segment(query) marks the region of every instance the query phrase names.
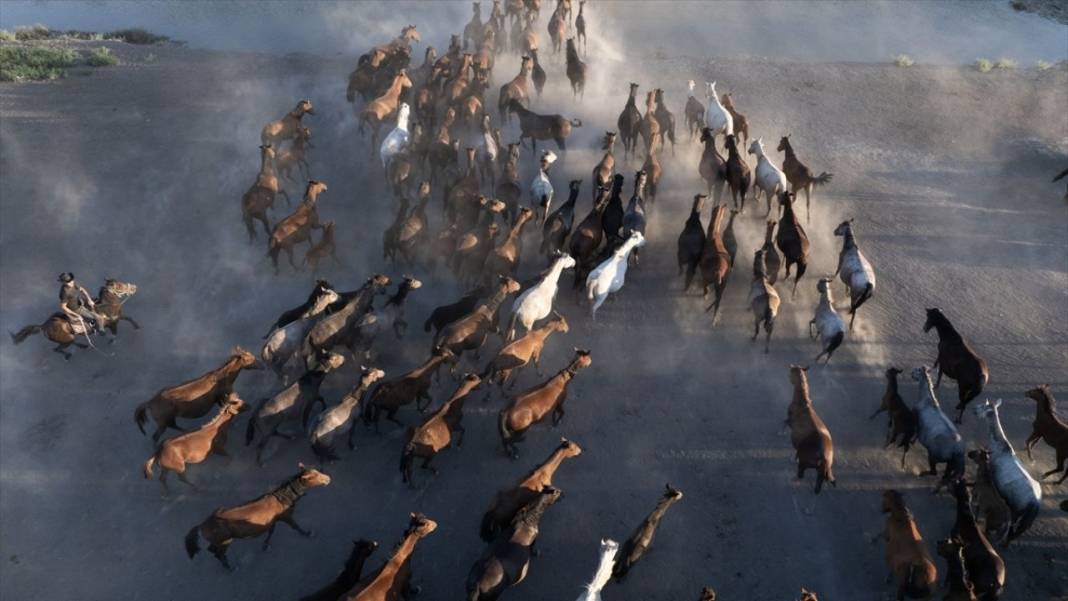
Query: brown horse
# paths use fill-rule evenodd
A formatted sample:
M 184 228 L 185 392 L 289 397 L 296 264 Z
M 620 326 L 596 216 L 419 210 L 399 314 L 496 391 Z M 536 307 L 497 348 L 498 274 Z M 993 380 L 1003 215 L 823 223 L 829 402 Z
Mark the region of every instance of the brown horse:
M 65 313 L 56 312 L 41 324 L 29 325 L 10 335 L 15 344 L 20 344 L 33 334 L 41 333 L 49 340 L 57 345 L 52 351 L 63 355 L 68 361 L 72 355 L 67 349 L 71 345 L 81 348 L 89 348 L 89 345 L 76 342 L 78 337 L 87 335 L 80 323 L 76 327 Z M 128 321 L 136 330 L 141 328 L 132 318 L 122 315 L 122 306 L 137 290 L 137 286 L 131 283 L 123 282 L 109 277 L 100 289 L 97 299 L 94 299 L 94 311 L 103 318 L 99 327 L 107 328 L 113 335 L 117 334 L 119 321 Z
M 523 56 L 519 72 L 511 81 L 501 87 L 498 100 L 498 108 L 502 121 L 510 120 L 509 106 L 513 100 L 524 105 L 529 105 L 530 99 L 530 77 L 533 66 L 530 56 Z
M 726 135 L 725 145 L 728 152 L 728 156 L 725 166 L 725 175 L 735 209 L 744 214 L 744 204 L 752 183 L 752 174 L 750 168 L 741 156 L 737 147 L 737 140 L 734 134 Z
M 794 193 L 784 191 L 780 193 L 779 198 L 780 204 L 783 208 L 783 213 L 776 236 L 776 245 L 782 253 L 785 265 L 784 281 L 789 278 L 791 266 L 797 265 L 794 281 L 793 296 L 796 296 L 798 282 L 807 269 L 807 262 L 809 250 L 809 241 L 805 232 L 794 212 L 793 207 Z
M 495 293 L 484 303 L 480 305 L 471 313 L 453 322 L 441 329 L 435 339 L 435 345 L 450 349 L 458 358 L 463 352 L 471 350 L 475 351 L 475 359 L 479 359 L 479 350 L 484 343 L 488 334 L 491 330 L 496 331 L 498 325 L 495 319 L 499 307 L 507 297 L 518 291 L 520 287 L 517 281 L 504 276 L 499 276 Z
M 903 448 L 901 460 L 902 469 L 905 465 L 905 459 L 909 449 L 917 437 L 917 424 L 916 417 L 911 408 L 905 404 L 898 392 L 898 375 L 903 372 L 899 368 L 889 367 L 885 373 L 887 384 L 880 406 L 869 418 L 874 419 L 879 413 L 886 411 L 889 417 L 884 448 L 887 448 L 896 443 L 898 447 Z
M 411 558 L 418 542 L 433 532 L 437 527 L 437 523 L 421 514 L 411 513 L 408 527 L 401 542 L 396 546 L 390 558 L 382 566 L 340 597 L 336 601 L 394 601 L 411 598 L 413 591 L 411 585 Z
M 546 487 L 541 490 L 536 498 L 516 514 L 508 529 L 502 532 L 487 548 L 470 570 L 466 583 L 467 601 L 489 601 L 498 599 L 505 589 L 515 586 L 522 582 L 528 573 L 531 557 L 536 554 L 534 548 L 539 532 L 539 524 L 546 509 L 557 502 L 562 494 L 560 490 L 552 487 Z
M 309 266 L 313 274 L 318 270 L 320 262 L 328 257 L 332 258 L 338 266 L 344 266 L 337 254 L 336 250 L 335 233 L 335 221 L 329 221 L 322 224 L 322 236 L 318 242 L 314 242 L 309 248 L 304 257 L 303 263 Z
M 593 199 L 596 200 L 598 187 L 605 187 L 609 186 L 615 172 L 614 167 L 615 167 L 614 146 L 617 136 L 616 132 L 606 132 L 602 142 L 602 148 L 605 152 L 600 162 L 593 168 L 592 177 L 593 182 L 592 191 Z
M 277 147 L 280 142 L 297 137 L 298 131 L 301 126 L 303 115 L 308 114 L 315 115 L 314 108 L 311 101 L 307 99 L 302 99 L 297 103 L 296 107 L 281 119 L 268 123 L 261 132 L 261 144 Z
M 377 431 L 380 413 L 385 412 L 386 419 L 404 427 L 404 424 L 395 418 L 399 408 L 414 402 L 418 411 L 423 412 L 432 400 L 429 394 L 431 379 L 444 363 L 456 364 L 456 356 L 447 348 L 437 347 L 428 360 L 421 365 L 397 378 L 383 382 L 376 388 L 364 405 L 363 418 L 366 424 L 374 423 Z
M 945 584 L 946 593 L 942 601 L 977 601 L 973 585 L 967 572 L 962 550 L 964 544 L 951 538 L 937 541 L 936 548 L 937 554 L 945 559 L 947 566 L 947 572 Z
M 813 187 L 823 185 L 831 181 L 833 173 L 824 172 L 814 177 L 809 168 L 797 159 L 787 135 L 782 137 L 777 148 L 779 152 L 785 152 L 785 156 L 782 169 L 791 187 L 791 192 L 795 194 L 802 190 L 806 193 L 806 221 L 811 222 L 811 213 L 810 204 Z
M 778 274 L 782 264 L 781 258 L 774 244 L 775 237 L 774 236 L 777 223 L 775 220 L 768 220 L 766 224 L 765 239 L 762 249 L 765 252 L 764 257 L 767 277 L 770 284 L 774 285 L 778 278 Z
M 622 582 L 630 570 L 648 551 L 652 543 L 660 522 L 668 509 L 683 497 L 683 492 L 672 487 L 668 482 L 665 488 L 665 492 L 655 507 L 639 525 L 631 536 L 620 547 L 617 552 L 612 571 L 612 575 L 617 582 Z
M 749 138 L 749 126 L 747 118 L 744 114 L 739 113 L 734 106 L 731 93 L 723 93 L 720 99 L 723 106 L 732 116 L 733 128 L 734 135 L 741 140 L 743 145 L 747 145 Z
M 513 486 L 497 491 L 489 507 L 482 517 L 480 529 L 480 539 L 490 543 L 508 526 L 519 511 L 537 497 L 540 491 L 552 485 L 552 478 L 564 460 L 579 456 L 583 451 L 578 444 L 563 437 L 559 446 L 551 453 L 547 459 L 516 482 Z
M 974 514 L 970 490 L 964 480 L 960 479 L 955 482 L 953 492 L 956 502 L 956 520 L 951 532 L 952 538 L 961 542 L 963 546 L 963 557 L 967 572 L 977 594 L 984 600 L 991 599 L 995 600 L 1001 595 L 1005 584 L 1005 565 L 1003 560 L 977 525 L 976 518 Z
M 657 107 L 657 103 L 655 99 L 655 89 L 647 93 L 646 104 L 646 111 L 639 125 L 639 132 L 643 140 L 648 153 L 651 152 L 651 146 L 654 140 L 655 136 L 661 135 L 661 127 L 659 122 L 656 117 Z
M 646 151 L 646 158 L 641 170 L 645 175 L 645 184 L 649 191 L 649 195 L 650 203 L 654 203 L 656 199 L 658 186 L 660 180 L 662 176 L 662 168 L 659 158 L 659 153 L 663 146 L 663 139 L 661 133 L 656 133 L 652 137 Z M 635 249 L 635 256 L 637 256 L 637 249 Z
M 606 187 L 598 187 L 598 196 L 594 201 L 591 211 L 579 224 L 572 233 L 569 244 L 570 255 L 576 260 L 573 288 L 578 288 L 583 285 L 588 274 L 593 267 L 597 256 L 597 252 L 604 238 L 603 217 L 610 200 L 610 189 Z
M 243 220 L 249 235 L 250 243 L 254 240 L 256 235 L 252 220 L 259 220 L 262 224 L 266 235 L 270 237 L 270 230 L 267 214 L 268 209 L 273 208 L 276 195 L 280 192 L 285 196 L 289 205 L 289 196 L 279 185 L 274 165 L 275 155 L 274 149 L 269 145 L 260 145 L 261 153 L 261 169 L 256 181 L 242 197 L 241 203 Z
M 335 579 L 315 592 L 301 597 L 299 601 L 337 601 L 338 597 L 356 585 L 359 581 L 366 561 L 379 545 L 376 541 L 362 539 L 353 541 L 353 549 L 342 570 Z
M 701 131 L 700 141 L 704 144 L 698 167 L 700 176 L 707 184 L 709 196 L 714 195 L 714 203 L 719 204 L 727 182 L 726 161 L 720 154 L 715 145 L 715 136 L 710 128 L 705 127 Z
M 726 211 L 726 205 L 717 205 L 713 210 L 699 263 L 703 282 L 703 297 L 707 299 L 711 289 L 715 294 L 715 299 L 706 311 L 713 311 L 712 324 L 716 323 L 718 312 L 731 267 L 730 258 L 723 243 L 720 231 Z
M 320 194 L 328 189 L 327 184 L 314 180 L 309 180 L 302 203 L 298 206 L 294 212 L 282 220 L 276 225 L 271 233 L 267 255 L 271 258 L 276 276 L 279 272 L 278 265 L 278 254 L 285 249 L 290 263 L 295 270 L 300 270 L 294 261 L 293 248 L 297 243 L 306 242 L 313 246 L 311 239 L 311 230 L 323 228 L 319 221 L 317 210 L 317 201 Z
M 388 89 L 380 96 L 366 105 L 358 115 L 358 131 L 363 134 L 365 126 L 370 126 L 372 130 L 371 147 L 372 154 L 378 150 L 378 135 L 381 124 L 387 121 L 395 114 L 402 94 L 413 86 L 405 69 L 401 69 L 394 77 Z
M 636 106 L 636 97 L 639 84 L 633 82 L 629 84 L 630 88 L 628 99 L 623 110 L 617 120 L 617 126 L 621 140 L 624 146 L 624 158 L 634 154 L 642 120 L 642 116 Z
M 558 425 L 564 416 L 563 404 L 566 399 L 567 388 L 577 373 L 592 363 L 589 351 L 575 348 L 575 357 L 569 365 L 545 382 L 518 395 L 498 414 L 498 429 L 504 450 L 511 458 L 518 459 L 518 444 L 524 437 L 526 430 L 551 416 L 552 426 Z
M 482 374 L 482 378 L 488 383 L 497 382 L 502 389 L 514 371 L 520 369 L 533 362 L 538 375 L 542 375 L 540 368 L 540 356 L 546 340 L 552 333 L 557 332 L 568 333 L 569 325 L 564 317 L 553 311 L 552 318 L 541 327 L 528 330 L 524 336 L 504 346 L 490 362 Z
M 587 64 L 580 60 L 575 45 L 575 41 L 573 37 L 567 39 L 566 46 L 566 74 L 570 82 L 574 97 L 584 98 L 584 89 L 586 84 L 587 72 Z
M 515 218 L 511 228 L 504 240 L 493 249 L 487 257 L 484 266 L 483 273 L 485 278 L 492 278 L 496 276 L 514 276 L 518 268 L 520 258 L 521 242 L 520 238 L 524 225 L 534 217 L 534 213 L 531 209 L 523 207 Z
M 235 394 L 231 392 L 215 417 L 195 431 L 183 434 L 164 441 L 144 463 L 143 470 L 146 479 L 152 479 L 154 464 L 160 465 L 160 482 L 165 497 L 169 492 L 166 480 L 168 472 L 175 472 L 179 480 L 195 488 L 197 487 L 185 477 L 185 472 L 188 465 L 204 462 L 211 453 L 231 458 L 225 447 L 229 429 L 238 413 L 248 410 L 247 404 Z
M 582 122 L 578 119 L 569 120 L 558 114 L 548 115 L 536 114 L 525 107 L 517 100 L 511 99 L 508 106 L 510 111 L 517 114 L 519 119 L 521 132 L 520 137 L 520 144 L 528 137 L 531 141 L 533 154 L 537 154 L 536 145 L 536 140 L 554 140 L 561 151 L 566 150 L 566 140 L 571 133 L 573 127 L 582 127 Z
M 781 301 L 777 292 L 767 279 L 766 266 L 763 249 L 755 252 L 752 272 L 753 276 L 749 298 L 751 311 L 754 317 L 754 334 L 751 341 L 756 341 L 762 323 L 766 334 L 765 349 L 765 354 L 769 353 L 770 340 Z
M 290 148 L 282 152 L 277 158 L 277 172 L 290 181 L 295 181 L 290 175 L 294 167 L 298 170 L 298 175 L 303 175 L 306 179 L 310 179 L 310 166 L 306 159 L 307 150 L 314 147 L 311 143 L 311 129 L 300 126 Z M 288 194 L 283 190 L 279 190 L 286 197 L 288 205 L 289 199 Z
M 567 30 L 568 25 L 561 10 L 559 4 L 551 15 L 547 27 L 552 45 L 553 54 L 556 55 L 560 53 Z
M 420 469 L 428 470 L 435 474 L 439 473 L 430 464 L 434 457 L 452 443 L 452 433 L 457 431 L 456 447 L 462 446 L 465 430 L 462 425 L 463 405 L 468 395 L 481 384 L 481 378 L 475 374 L 467 374 L 451 397 L 434 413 L 418 427 L 409 429 L 408 441 L 403 448 L 400 465 L 403 481 L 413 486 L 412 467 L 415 457 L 424 459 Z
M 989 378 L 987 366 L 957 331 L 939 308 L 927 308 L 926 313 L 926 321 L 923 328 L 924 333 L 935 327 L 939 337 L 938 354 L 933 366 L 939 369 L 935 386 L 939 386 L 943 374 L 958 382 L 958 394 L 959 402 L 956 408 L 958 412 L 955 422 L 960 424 L 967 404 L 981 393 Z
M 1056 403 L 1048 384 L 1025 391 L 1025 395 L 1037 403 L 1032 433 L 1027 437 L 1026 446 L 1028 458 L 1033 460 L 1032 449 L 1039 440 L 1043 440 L 1056 451 L 1056 468 L 1042 474 L 1043 479 L 1059 472 L 1065 471 L 1057 483 L 1064 482 L 1068 475 L 1068 469 L 1065 469 L 1068 461 L 1068 425 L 1056 413 Z
M 888 515 L 885 528 L 872 542 L 884 537 L 887 541 L 886 562 L 892 576 L 896 581 L 896 600 L 902 601 L 906 598 L 929 599 L 937 586 L 937 569 L 927 549 L 912 513 L 905 504 L 903 496 L 895 490 L 888 490 L 883 493 L 882 512 Z
M 264 551 L 268 548 L 277 522 L 283 522 L 303 536 L 311 536 L 311 532 L 300 527 L 293 517 L 296 503 L 309 489 L 329 485 L 331 478 L 318 470 L 300 465 L 298 474 L 270 492 L 252 501 L 232 508 L 217 510 L 200 524 L 192 528 L 185 537 L 185 545 L 187 553 L 191 559 L 199 552 L 199 537 L 209 543 L 209 549 L 227 570 L 234 570 L 226 556 L 227 549 L 237 538 L 255 538 L 267 532 L 267 537 L 263 545 Z
M 817 473 L 815 493 L 820 494 L 824 481 L 836 487 L 836 481 L 833 475 L 833 443 L 828 429 L 815 410 L 808 393 L 807 368 L 794 365 L 790 367 L 790 381 L 794 388 L 793 399 L 789 407 L 785 424 L 790 430 L 791 442 L 796 452 L 797 470 L 797 479 L 802 479 L 806 470 L 810 468 L 815 469 Z
M 671 142 L 672 146 L 672 156 L 674 156 L 676 143 L 675 129 L 676 123 L 674 113 L 669 110 L 666 106 L 663 99 L 664 89 L 656 88 L 654 98 L 656 103 L 656 107 L 655 115 L 665 139 Z
M 691 210 L 677 241 L 677 259 L 680 277 L 685 273 L 683 293 L 687 292 L 696 273 L 705 245 L 705 235 L 704 228 L 701 222 L 701 214 L 704 200 L 708 197 L 704 194 L 698 194 L 694 196 Z
M 144 435 L 144 426 L 150 413 L 157 426 L 152 439 L 157 442 L 165 430 L 169 428 L 185 431 L 176 424 L 176 418 L 196 419 L 204 416 L 210 410 L 212 405 L 222 405 L 233 391 L 233 385 L 241 371 L 245 369 L 263 369 L 254 356 L 237 346 L 223 365 L 197 378 L 175 386 L 162 389 L 151 399 L 138 405 L 134 413 L 135 422 Z
M 1013 522 L 1010 508 L 997 490 L 993 480 L 991 465 L 991 452 L 985 448 L 968 451 L 967 455 L 977 466 L 975 479 L 972 486 L 974 493 L 976 511 L 984 523 L 984 531 L 987 538 L 1003 544 L 1010 531 Z

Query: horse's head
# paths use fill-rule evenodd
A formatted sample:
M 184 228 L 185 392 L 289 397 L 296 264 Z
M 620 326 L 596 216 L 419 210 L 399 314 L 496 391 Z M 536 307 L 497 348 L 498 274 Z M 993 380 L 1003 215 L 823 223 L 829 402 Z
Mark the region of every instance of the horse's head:
M 581 187 L 582 182 L 581 178 L 576 180 L 569 180 L 569 190 L 573 193 L 577 194 Z
M 551 312 L 552 319 L 547 324 L 552 331 L 557 331 L 563 333 L 567 333 L 569 330 L 569 325 L 567 321 L 564 317 L 554 310 Z
M 781 137 L 781 138 L 779 143 L 777 147 L 777 151 L 782 152 L 786 150 L 789 146 L 790 148 L 789 135 L 785 135 Z
M 521 285 L 515 280 L 506 276 L 499 276 L 498 280 L 498 284 L 502 292 L 506 294 L 512 294 L 519 291 Z
M 345 359 L 343 355 L 324 349 L 318 349 L 315 353 L 313 369 L 326 373 L 338 368 L 344 363 Z
M 891 366 L 885 372 L 886 377 L 890 379 L 896 379 L 899 374 L 904 373 L 901 369 Z
M 361 371 L 360 386 L 365 388 L 368 387 L 375 382 L 380 380 L 385 377 L 385 372 L 379 368 L 361 366 Z
M 433 532 L 437 527 L 437 523 L 426 516 L 418 513 L 411 513 L 410 520 L 408 528 L 405 536 L 413 534 L 419 538 L 423 538 Z
M 411 88 L 413 84 L 407 73 L 407 69 L 401 69 L 397 74 L 395 78 L 395 83 L 398 81 L 402 89 L 406 89 Z
M 991 457 L 991 453 L 989 449 L 980 447 L 967 452 L 967 457 L 977 464 L 981 472 L 988 468 Z
M 317 200 L 318 196 L 323 192 L 328 191 L 328 186 L 323 182 L 316 180 L 309 180 L 305 192 L 305 201 L 313 202 Z
M 252 353 L 238 346 L 231 351 L 231 359 L 236 359 L 241 369 L 247 369 L 256 370 L 263 369 L 263 367 Z
M 817 282 L 817 292 L 821 294 L 827 293 L 830 289 L 830 284 L 834 281 L 830 278 L 820 278 Z
M 719 99 L 716 91 L 716 81 L 711 82 L 706 82 L 706 98 L 711 99 Z
M 926 320 L 922 330 L 926 333 L 933 327 L 946 320 L 943 314 L 938 308 L 926 308 Z
M 801 597 L 798 601 L 818 601 L 818 598 L 815 592 L 806 589 L 802 586 L 801 593 Z
M 402 29 L 400 37 L 404 40 L 410 42 L 421 42 L 421 37 L 419 33 L 416 28 L 416 25 L 408 25 Z
M 414 290 L 419 288 L 422 286 L 422 282 L 413 276 L 409 275 L 402 275 L 402 282 L 399 287 L 409 290 Z
M 791 365 L 789 368 L 789 379 L 791 384 L 796 387 L 799 386 L 807 386 L 807 372 L 809 368 L 807 366 Z
M 628 241 L 632 243 L 633 247 L 638 248 L 642 247 L 646 244 L 646 240 L 640 231 L 635 230 L 631 234 Z
M 1052 398 L 1049 384 L 1046 384 L 1030 389 L 1025 392 L 1025 396 L 1036 401 L 1043 401 Z
M 930 371 L 928 367 L 922 365 L 911 370 L 910 374 L 913 380 L 917 382 L 922 382 L 929 379 L 929 375 Z
M 137 286 L 131 283 L 125 282 L 111 278 L 107 278 L 102 288 L 102 292 L 101 296 L 108 295 L 115 297 L 119 300 L 128 298 L 137 292 Z
M 371 288 L 375 290 L 375 293 L 382 293 L 391 284 L 391 280 L 388 276 L 381 274 L 375 274 L 368 279 L 367 283 Z
M 301 99 L 297 104 L 294 111 L 297 115 L 310 114 L 315 115 L 314 108 L 312 102 L 308 99 Z
M 958 501 L 962 501 L 970 506 L 972 497 L 971 492 L 966 481 L 962 476 L 953 481 L 951 492 Z
M 945 558 L 958 560 L 962 558 L 963 544 L 958 540 L 951 538 L 948 538 L 937 541 L 936 546 L 938 555 Z M 970 591 L 971 583 L 966 581 Z
M 406 103 L 401 103 L 398 109 L 398 122 L 405 122 L 409 119 L 410 111 L 410 106 Z
M 904 498 L 901 493 L 893 489 L 887 489 L 882 496 L 882 513 L 888 513 L 899 512 L 905 508 Z
M 702 590 L 698 601 L 717 601 L 717 595 L 715 591 L 710 587 L 704 587 Z
M 249 405 L 244 401 L 235 393 L 230 392 L 223 404 L 222 409 L 223 412 L 233 415 L 246 411 L 250 409 Z
M 976 416 L 985 419 L 997 419 L 997 410 L 1001 403 L 1001 399 L 997 399 L 993 401 L 987 399 L 972 408 Z
M 299 478 L 302 484 L 309 488 L 324 486 L 330 484 L 331 480 L 329 476 L 315 468 L 305 466 L 302 462 L 298 466 L 300 470 Z
M 763 139 L 759 137 L 752 141 L 748 149 L 748 154 L 755 154 L 764 155 L 764 148 L 762 140 Z
M 684 497 L 682 491 L 675 488 L 670 485 L 668 482 L 665 487 L 665 491 L 663 495 L 663 500 L 677 501 Z
M 571 256 L 567 254 L 561 254 L 558 258 L 562 269 L 567 269 L 575 267 L 577 263 L 575 259 Z
M 792 208 L 792 203 L 795 197 L 794 193 L 784 190 L 778 194 L 778 199 L 780 206 L 784 207 L 789 206 Z
M 350 558 L 350 562 L 360 561 L 364 560 L 374 553 L 378 547 L 378 542 L 376 541 L 364 539 L 353 540 L 353 549 Z
M 737 142 L 736 137 L 732 134 L 728 134 L 725 138 L 725 146 L 728 150 L 733 152 L 737 152 Z
M 701 131 L 701 135 L 700 140 L 703 143 L 707 143 L 714 142 L 714 137 L 711 129 L 707 127 L 703 127 Z
M 436 346 L 432 352 L 433 357 L 439 358 L 443 363 L 456 364 L 458 360 L 455 354 L 448 348 L 444 346 Z
M 835 236 L 845 236 L 850 234 L 852 227 L 853 219 L 849 219 L 840 223 L 833 232 Z
M 572 371 L 576 371 L 580 369 L 584 369 L 592 364 L 591 352 L 587 349 L 581 349 L 576 347 L 574 347 L 575 357 L 572 364 Z

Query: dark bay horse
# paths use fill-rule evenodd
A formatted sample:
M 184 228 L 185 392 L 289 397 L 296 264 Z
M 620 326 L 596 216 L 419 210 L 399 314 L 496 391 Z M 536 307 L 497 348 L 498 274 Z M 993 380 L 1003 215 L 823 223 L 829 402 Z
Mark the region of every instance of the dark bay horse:
M 84 344 L 77 342 L 79 336 L 85 335 L 80 326 L 76 328 L 65 314 L 57 311 L 41 324 L 28 325 L 17 332 L 10 334 L 14 343 L 19 344 L 34 334 L 41 333 L 57 345 L 52 351 L 62 354 L 68 361 L 73 354 L 65 349 L 72 345 L 81 348 L 89 348 L 89 344 Z M 139 324 L 131 318 L 122 314 L 123 304 L 136 293 L 138 287 L 134 284 L 108 278 L 100 289 L 97 299 L 94 299 L 96 313 L 104 318 L 100 326 L 108 329 L 113 335 L 117 334 L 119 321 L 128 321 L 136 329 L 140 329 Z
M 943 374 L 958 382 L 959 403 L 956 408 L 958 412 L 955 422 L 960 424 L 967 404 L 981 393 L 989 377 L 987 366 L 984 360 L 978 356 L 938 308 L 929 308 L 925 311 L 927 316 L 923 329 L 925 333 L 934 327 L 939 334 L 938 354 L 933 366 L 938 369 L 935 387 L 939 386 Z

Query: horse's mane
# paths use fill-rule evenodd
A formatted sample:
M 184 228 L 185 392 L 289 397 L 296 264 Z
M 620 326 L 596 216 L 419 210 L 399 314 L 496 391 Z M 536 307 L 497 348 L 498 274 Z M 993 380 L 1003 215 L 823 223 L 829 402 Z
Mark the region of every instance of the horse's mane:
M 275 497 L 282 505 L 288 507 L 293 505 L 298 499 L 304 495 L 308 487 L 302 482 L 303 471 L 293 477 L 269 493 L 270 495 Z
M 961 340 L 961 337 L 959 333 L 941 310 L 935 309 L 933 316 L 933 320 L 940 336 L 944 334 L 949 338 L 956 340 Z M 943 333 L 943 327 L 945 330 Z
M 521 509 L 517 513 L 511 522 L 511 526 L 521 526 L 536 527 L 548 506 L 550 498 L 548 494 L 539 493 L 537 497 Z

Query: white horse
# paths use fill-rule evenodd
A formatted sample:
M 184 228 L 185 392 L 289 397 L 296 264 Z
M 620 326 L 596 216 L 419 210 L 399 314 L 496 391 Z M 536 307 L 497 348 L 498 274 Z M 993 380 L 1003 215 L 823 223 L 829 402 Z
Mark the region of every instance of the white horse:
M 530 185 L 530 202 L 532 207 L 540 207 L 542 211 L 540 222 L 544 223 L 547 217 L 554 193 L 552 185 L 548 177 L 548 171 L 550 167 L 557 159 L 557 155 L 549 150 L 544 151 L 540 160 L 539 172 Z
M 770 215 L 772 207 L 772 199 L 777 197 L 780 192 L 788 191 L 788 182 L 784 172 L 767 159 L 762 138 L 758 138 L 749 145 L 748 153 L 757 155 L 757 165 L 755 171 L 755 185 L 765 194 L 767 203 L 767 215 Z
M 817 289 L 820 294 L 820 299 L 816 309 L 814 317 L 809 324 L 810 335 L 814 338 L 819 338 L 823 345 L 821 353 L 814 359 L 817 363 L 822 356 L 826 355 L 826 361 L 829 362 L 832 354 L 840 346 L 844 339 L 845 331 L 844 323 L 834 307 L 834 303 L 830 285 L 833 280 L 829 278 L 821 278 L 817 284 Z
M 410 109 L 408 103 L 401 103 L 398 109 L 397 116 L 397 125 L 386 137 L 380 145 L 380 156 L 382 163 L 384 169 L 388 169 L 389 164 L 393 158 L 408 151 L 410 137 L 408 129 Z
M 516 338 L 516 324 L 521 324 L 525 331 L 530 331 L 534 323 L 546 317 L 551 313 L 553 304 L 558 288 L 558 280 L 563 270 L 574 267 L 576 263 L 575 259 L 566 254 L 561 254 L 556 258 L 547 274 L 536 284 L 518 296 L 513 304 L 511 318 L 507 338 L 510 342 Z
M 964 476 L 964 446 L 960 435 L 953 423 L 943 412 L 935 395 L 930 376 L 930 370 L 925 365 L 914 369 L 911 374 L 913 379 L 919 383 L 919 391 L 918 400 L 913 410 L 916 415 L 918 440 L 926 448 L 928 455 L 929 471 L 927 475 L 937 474 L 936 464 L 945 462 L 947 466 L 942 480 L 936 487 L 936 492 L 955 478 Z
M 838 268 L 834 275 L 840 275 L 841 280 L 845 284 L 850 296 L 850 330 L 852 330 L 857 311 L 861 305 L 873 295 L 876 282 L 874 271 L 870 263 L 859 249 L 852 231 L 852 219 L 841 223 L 834 231 L 835 236 L 843 236 L 844 240 L 839 259 Z
M 712 131 L 713 143 L 716 135 L 721 134 L 725 137 L 734 133 L 732 116 L 721 103 L 715 89 L 716 82 L 706 82 L 707 87 L 706 92 L 707 106 L 704 114 L 705 126 Z
M 1012 515 L 1012 521 L 1006 541 L 1006 545 L 1029 528 L 1034 521 L 1041 507 L 1042 493 L 1041 485 L 1029 474 L 1020 461 L 1002 429 L 997 408 L 1002 404 L 1000 399 L 992 402 L 988 399 L 973 408 L 975 415 L 987 420 L 990 445 L 990 469 L 993 482 L 999 494 L 1009 507 Z
M 612 575 L 612 569 L 614 564 L 614 560 L 619 548 L 619 543 L 610 539 L 600 541 L 600 557 L 598 566 L 592 579 L 589 583 L 585 585 L 585 591 L 578 597 L 576 601 L 601 601 L 601 596 L 600 592 L 608 583 Z
M 280 328 L 276 329 L 269 334 L 261 351 L 261 358 L 284 383 L 288 383 L 288 376 L 286 367 L 292 357 L 300 350 L 302 341 L 314 324 L 318 322 L 326 308 L 340 298 L 337 292 L 331 289 L 327 289 L 317 298 L 315 303 L 298 319 Z
M 609 295 L 618 291 L 623 287 L 627 270 L 629 255 L 632 250 L 645 245 L 645 239 L 640 232 L 635 231 L 611 256 L 591 271 L 587 277 L 586 284 L 587 297 L 591 304 L 591 318 L 595 319 L 596 310 L 602 305 Z

